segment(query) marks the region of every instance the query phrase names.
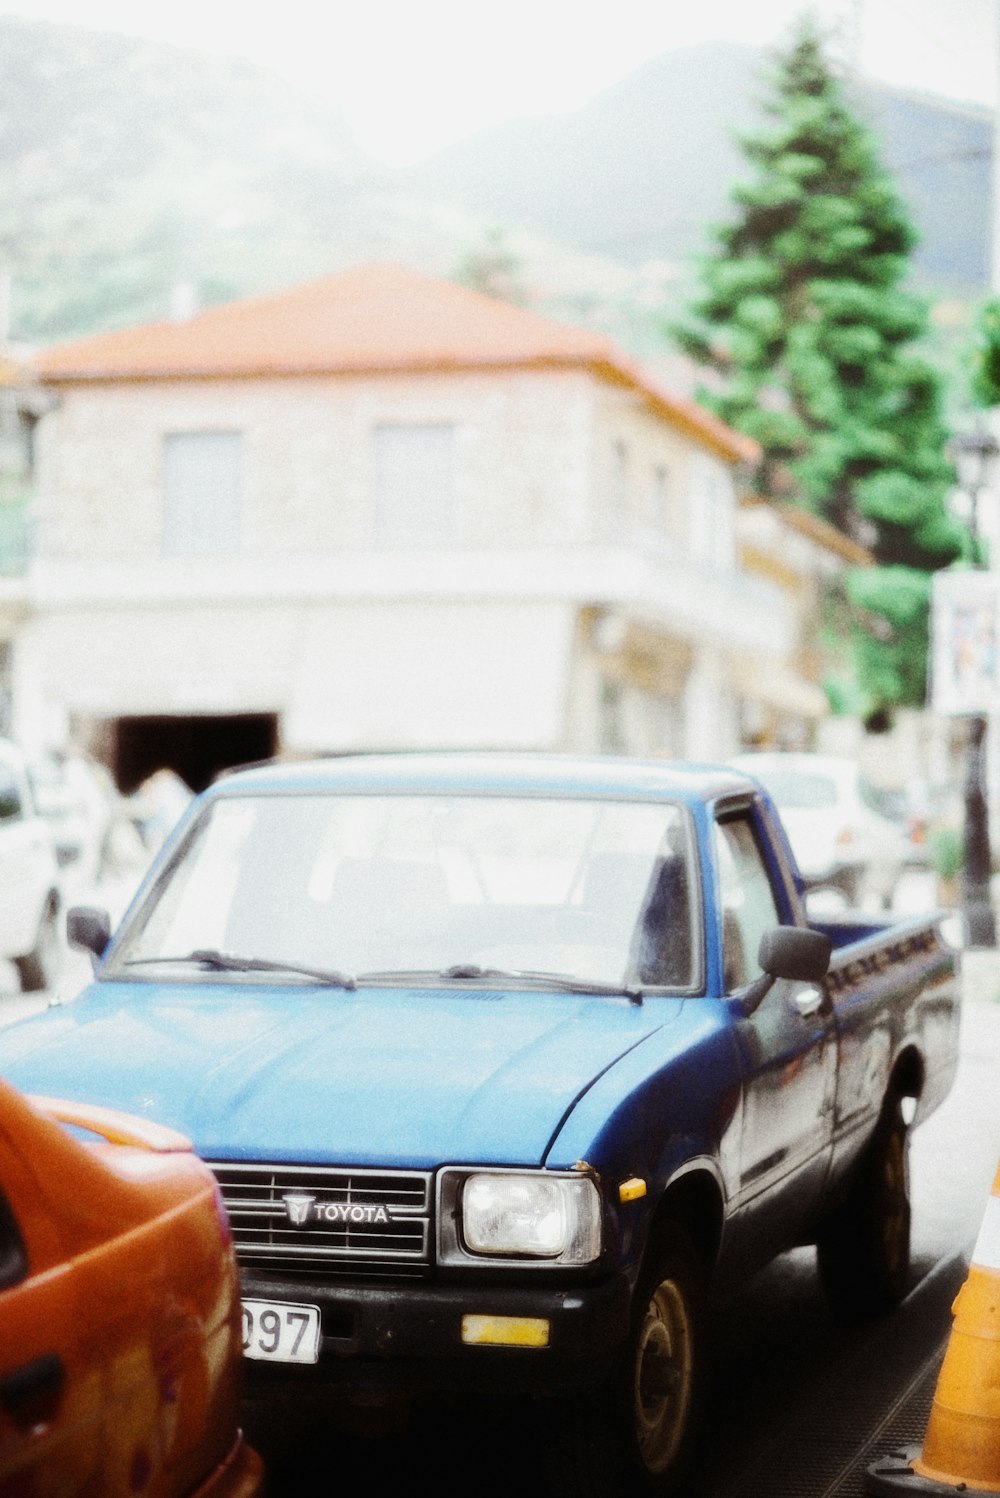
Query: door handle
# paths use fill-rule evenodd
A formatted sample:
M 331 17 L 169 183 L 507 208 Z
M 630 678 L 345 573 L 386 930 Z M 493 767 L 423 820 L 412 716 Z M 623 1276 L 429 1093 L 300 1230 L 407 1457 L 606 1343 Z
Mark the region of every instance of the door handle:
M 822 989 L 817 987 L 809 987 L 798 990 L 791 998 L 791 1002 L 798 1015 L 804 1019 L 813 1017 L 821 1011 L 824 1003 L 824 993 Z
M 56 1415 L 65 1379 L 65 1368 L 57 1353 L 48 1353 L 22 1365 L 0 1379 L 0 1404 L 18 1427 L 24 1431 L 51 1422 Z

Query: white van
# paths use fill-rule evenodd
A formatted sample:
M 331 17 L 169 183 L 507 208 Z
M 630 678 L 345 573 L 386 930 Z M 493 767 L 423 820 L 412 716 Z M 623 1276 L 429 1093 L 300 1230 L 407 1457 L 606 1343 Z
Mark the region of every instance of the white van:
M 901 826 L 879 813 L 876 792 L 865 782 L 855 759 L 804 752 L 760 751 L 733 756 L 728 763 L 757 778 L 768 790 L 777 807 L 808 891 L 838 890 L 851 906 L 873 911 L 891 908 L 893 894 L 906 862 L 907 843 Z
M 60 926 L 61 900 L 58 866 L 50 827 L 37 809 L 24 756 L 14 744 L 0 739 L 0 958 L 15 962 L 23 991 L 35 991 L 51 986 L 58 976 L 63 948 Z

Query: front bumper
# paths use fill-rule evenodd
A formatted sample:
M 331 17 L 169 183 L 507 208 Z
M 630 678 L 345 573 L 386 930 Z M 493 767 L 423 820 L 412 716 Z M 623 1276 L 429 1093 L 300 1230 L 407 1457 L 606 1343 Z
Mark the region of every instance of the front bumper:
M 241 1289 L 248 1298 L 315 1304 L 321 1309 L 322 1335 L 319 1363 L 303 1367 L 246 1360 L 248 1392 L 264 1383 L 305 1383 L 350 1394 L 382 1390 L 408 1393 L 490 1391 L 514 1394 L 554 1395 L 596 1386 L 607 1373 L 610 1361 L 623 1347 L 628 1330 L 629 1286 L 623 1275 L 594 1286 L 585 1284 L 569 1288 L 451 1283 L 446 1284 L 336 1285 L 245 1275 Z M 549 1343 L 544 1348 L 468 1345 L 462 1341 L 462 1320 L 468 1315 L 544 1318 L 549 1322 Z

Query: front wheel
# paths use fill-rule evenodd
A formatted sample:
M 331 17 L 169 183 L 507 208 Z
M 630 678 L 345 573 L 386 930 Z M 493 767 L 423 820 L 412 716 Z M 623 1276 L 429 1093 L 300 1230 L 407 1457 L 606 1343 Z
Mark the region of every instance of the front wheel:
M 681 1254 L 673 1253 L 659 1259 L 642 1298 L 646 1301 L 636 1333 L 632 1357 L 632 1435 L 642 1474 L 653 1482 L 671 1477 L 689 1443 L 695 1400 L 697 1339 L 694 1279 L 690 1264 Z
M 895 1308 L 906 1293 L 909 1278 L 911 1214 L 908 1163 L 908 1134 L 898 1099 L 887 1104 L 872 1141 L 863 1157 L 847 1199 L 825 1226 L 818 1239 L 818 1262 L 823 1288 L 832 1307 L 847 1319 L 858 1320 L 884 1314 Z
M 583 1498 L 622 1494 L 662 1498 L 677 1491 L 685 1475 L 694 1442 L 701 1374 L 703 1274 L 690 1242 L 682 1230 L 671 1228 L 661 1236 L 635 1293 L 633 1321 L 627 1350 L 615 1372 L 601 1391 L 585 1400 L 576 1401 L 567 1413 L 565 1457 L 573 1466 L 567 1490 Z

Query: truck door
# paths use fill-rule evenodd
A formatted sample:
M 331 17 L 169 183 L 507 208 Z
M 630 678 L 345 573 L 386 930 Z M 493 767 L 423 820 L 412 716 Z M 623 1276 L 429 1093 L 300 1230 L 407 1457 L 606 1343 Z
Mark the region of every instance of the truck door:
M 735 1027 L 743 1080 L 742 1121 L 740 1148 L 739 1237 L 752 1257 L 791 1243 L 812 1218 L 827 1174 L 831 1147 L 836 1075 L 836 1048 L 833 1020 L 821 988 L 804 983 L 778 980 L 753 1012 L 738 1019 Z M 762 974 L 756 958 L 761 937 L 766 930 L 789 919 L 788 899 L 776 871 L 770 869 L 762 851 L 766 843 L 752 803 L 719 813 L 714 830 L 719 884 L 718 904 L 724 992 L 737 998 Z

